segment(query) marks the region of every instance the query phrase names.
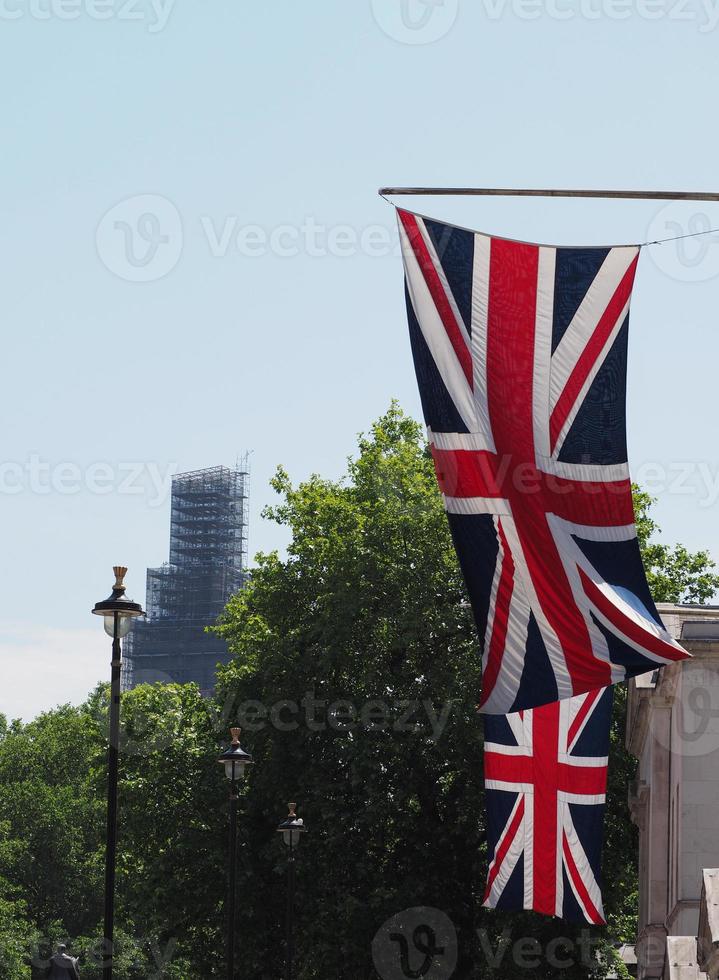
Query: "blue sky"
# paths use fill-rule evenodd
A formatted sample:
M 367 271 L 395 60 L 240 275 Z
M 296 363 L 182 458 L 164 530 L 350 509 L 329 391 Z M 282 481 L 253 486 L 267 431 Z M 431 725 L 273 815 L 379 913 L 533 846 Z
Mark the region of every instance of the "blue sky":
M 167 559 L 170 472 L 229 462 L 245 449 L 253 451 L 251 552 L 283 546 L 284 535 L 259 517 L 277 463 L 298 479 L 313 471 L 339 476 L 357 435 L 395 398 L 420 417 L 408 346 L 392 208 L 375 194 L 382 184 L 456 184 L 716 189 L 718 0 L 529 0 L 357 0 L 353 3 L 221 0 L 1 0 L 0 69 L 4 76 L 1 218 L 3 345 L 0 369 L 3 413 L 0 498 L 4 560 L 0 569 L 0 711 L 26 717 L 61 700 L 77 700 L 107 672 L 107 646 L 89 608 L 110 589 L 112 563 L 128 564 L 131 593 L 143 598 L 145 567 Z M 719 452 L 716 436 L 719 281 L 719 239 L 644 250 L 633 307 L 629 388 L 630 462 L 656 494 L 664 537 L 719 554 Z M 417 211 L 511 237 L 568 244 L 633 242 L 719 226 L 719 205 L 417 198 Z

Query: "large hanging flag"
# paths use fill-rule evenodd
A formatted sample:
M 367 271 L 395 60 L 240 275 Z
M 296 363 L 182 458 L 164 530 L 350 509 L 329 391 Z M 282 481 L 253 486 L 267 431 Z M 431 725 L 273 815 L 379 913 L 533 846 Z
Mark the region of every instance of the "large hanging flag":
M 486 236 L 399 210 L 411 343 L 428 434 L 441 491 L 483 646 L 483 686 L 480 709 L 501 715 L 589 692 L 688 656 L 662 626 L 647 586 L 636 535 L 626 450 L 625 389 L 629 305 L 639 248 L 553 248 Z
M 604 922 L 600 884 L 600 869 L 612 698 L 611 687 L 538 708 L 503 716 L 485 715 L 485 742 L 484 751 L 489 869 L 484 906 L 510 911 L 530 909 L 570 921 Z

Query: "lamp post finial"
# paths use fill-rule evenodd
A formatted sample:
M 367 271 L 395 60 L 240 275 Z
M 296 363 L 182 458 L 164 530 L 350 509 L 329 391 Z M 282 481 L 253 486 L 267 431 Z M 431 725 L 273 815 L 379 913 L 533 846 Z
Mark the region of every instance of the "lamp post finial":
M 127 567 L 121 566 L 113 566 L 113 571 L 115 575 L 116 579 L 113 589 L 114 591 L 124 593 L 125 591 L 124 578 L 128 571 Z

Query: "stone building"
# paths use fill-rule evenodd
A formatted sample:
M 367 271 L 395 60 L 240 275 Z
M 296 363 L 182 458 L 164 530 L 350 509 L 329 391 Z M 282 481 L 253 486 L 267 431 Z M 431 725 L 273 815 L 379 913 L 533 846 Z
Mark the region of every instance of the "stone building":
M 719 814 L 719 606 L 680 606 L 659 603 L 658 609 L 666 626 L 695 658 L 639 677 L 630 682 L 626 742 L 629 751 L 639 760 L 637 776 L 628 793 L 632 818 L 639 828 L 639 924 L 636 948 L 638 980 L 718 980 L 719 974 L 719 869 Z

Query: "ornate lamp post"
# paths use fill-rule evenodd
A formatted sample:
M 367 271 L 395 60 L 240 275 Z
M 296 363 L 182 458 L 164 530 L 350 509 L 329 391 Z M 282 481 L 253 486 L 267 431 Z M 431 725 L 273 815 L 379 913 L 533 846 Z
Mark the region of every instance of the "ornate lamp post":
M 286 937 L 286 980 L 293 980 L 294 974 L 294 901 L 295 879 L 295 852 L 299 845 L 302 833 L 306 832 L 303 819 L 296 816 L 296 803 L 290 803 L 288 816 L 279 824 L 277 831 L 282 834 L 284 843 L 288 850 L 287 902 Z
M 112 639 L 110 722 L 110 730 L 108 756 L 108 782 L 104 912 L 104 934 L 105 948 L 103 972 L 103 980 L 112 980 L 113 968 L 114 900 L 117 835 L 117 815 L 120 703 L 121 681 L 121 638 L 128 634 L 134 618 L 145 615 L 141 605 L 125 597 L 124 577 L 128 571 L 126 567 L 114 566 L 115 582 L 110 596 L 105 600 L 95 604 L 92 613 L 104 617 L 104 630 Z
M 230 783 L 229 809 L 230 813 L 229 873 L 227 932 L 227 980 L 235 980 L 235 947 L 236 901 L 237 849 L 238 783 L 244 776 L 245 767 L 253 762 L 251 755 L 242 749 L 239 738 L 241 733 L 241 728 L 231 728 L 232 744 L 218 757 L 218 762 L 224 766 L 226 776 Z

